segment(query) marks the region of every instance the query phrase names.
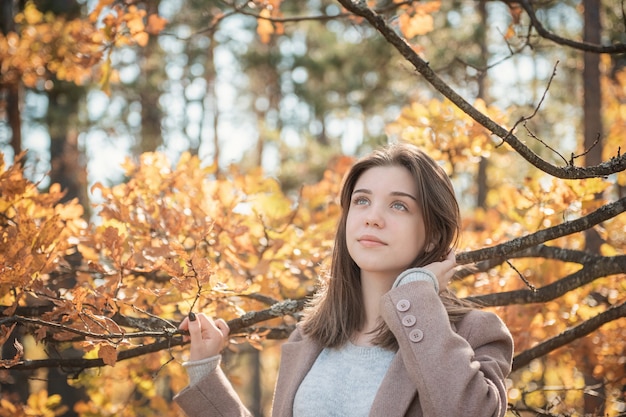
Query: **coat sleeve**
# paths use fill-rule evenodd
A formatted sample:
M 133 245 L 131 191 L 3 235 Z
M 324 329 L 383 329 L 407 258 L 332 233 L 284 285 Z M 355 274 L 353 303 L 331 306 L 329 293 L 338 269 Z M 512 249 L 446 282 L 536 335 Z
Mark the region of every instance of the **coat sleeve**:
M 251 417 L 252 415 L 246 408 L 241 401 L 238 395 L 220 367 L 217 368 L 194 385 L 188 386 L 175 396 L 174 400 L 183 410 L 188 417 Z
M 507 395 L 505 379 L 511 369 L 513 342 L 509 331 L 499 317 L 492 313 L 473 309 L 453 328 L 440 298 L 430 282 L 416 281 L 393 289 L 382 297 L 381 315 L 397 339 L 404 364 L 418 392 L 419 402 L 425 416 L 436 417 L 448 417 L 462 413 L 464 417 L 500 417 L 505 415 L 507 408 Z

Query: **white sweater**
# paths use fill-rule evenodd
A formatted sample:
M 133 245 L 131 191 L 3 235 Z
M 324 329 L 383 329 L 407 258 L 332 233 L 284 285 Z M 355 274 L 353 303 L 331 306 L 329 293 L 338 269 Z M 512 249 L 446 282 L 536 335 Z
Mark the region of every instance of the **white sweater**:
M 312 367 L 298 388 L 294 401 L 293 417 L 367 417 L 377 391 L 396 352 L 373 346 L 369 347 L 357 346 L 349 342 L 340 348 L 326 348 L 322 351 Z

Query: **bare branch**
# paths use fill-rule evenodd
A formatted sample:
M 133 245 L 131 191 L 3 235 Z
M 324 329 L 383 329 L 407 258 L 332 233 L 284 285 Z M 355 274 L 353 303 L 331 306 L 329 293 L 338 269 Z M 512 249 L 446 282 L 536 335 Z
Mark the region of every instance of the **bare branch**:
M 514 371 L 528 365 L 532 360 L 545 355 L 578 339 L 593 332 L 606 323 L 613 321 L 626 316 L 626 301 L 618 305 L 613 306 L 592 318 L 587 320 L 576 326 L 566 330 L 560 334 L 545 341 L 519 354 L 514 357 L 512 369 Z
M 354 2 L 350 0 L 338 0 L 346 9 L 363 18 L 371 24 L 406 60 L 412 64 L 415 68 L 432 86 L 464 112 L 481 125 L 508 144 L 525 159 L 531 164 L 541 170 L 555 177 L 566 179 L 578 179 L 609 176 L 608 175 L 626 170 L 626 154 L 617 156 L 597 166 L 585 167 L 576 167 L 572 166 L 558 167 L 548 162 L 535 153 L 512 133 L 492 120 L 469 103 L 455 91 L 432 70 L 427 62 L 420 57 L 407 41 L 398 35 L 395 30 L 388 25 L 384 18 L 360 2 Z
M 569 235 L 589 229 L 602 222 L 610 219 L 626 211 L 626 196 L 612 203 L 607 204 L 595 211 L 583 217 L 524 236 L 509 241 L 492 247 L 457 254 L 457 263 L 463 264 L 497 258 L 502 259 L 506 258 L 508 254 L 514 253 L 545 242 L 561 237 Z
M 571 47 L 571 48 L 587 52 L 614 54 L 626 52 L 626 44 L 602 45 L 593 44 L 586 42 L 576 41 L 558 36 L 548 31 L 538 19 L 532 6 L 528 0 L 515 1 L 520 4 L 530 18 L 532 25 L 540 36 L 560 45 Z
M 302 310 L 306 302 L 305 298 L 300 300 L 287 300 L 274 304 L 268 309 L 247 313 L 239 317 L 228 322 L 228 324 L 232 334 L 236 334 L 240 330 L 259 322 L 281 317 L 282 317 L 288 314 L 293 314 Z
M 518 304 L 543 303 L 557 298 L 568 292 L 580 287 L 599 278 L 622 273 L 626 270 L 626 255 L 604 258 L 600 261 L 585 264 L 583 268 L 567 276 L 534 291 L 526 289 L 482 295 L 467 298 L 478 303 L 483 306 L 500 306 Z
M 557 260 L 567 262 L 582 264 L 587 264 L 593 262 L 598 262 L 602 260 L 602 256 L 587 252 L 550 246 L 541 244 L 527 248 L 521 251 L 508 254 L 503 258 L 494 258 L 478 262 L 465 268 L 460 268 L 454 276 L 458 280 L 478 272 L 485 272 L 503 263 L 508 259 L 525 258 L 541 258 Z

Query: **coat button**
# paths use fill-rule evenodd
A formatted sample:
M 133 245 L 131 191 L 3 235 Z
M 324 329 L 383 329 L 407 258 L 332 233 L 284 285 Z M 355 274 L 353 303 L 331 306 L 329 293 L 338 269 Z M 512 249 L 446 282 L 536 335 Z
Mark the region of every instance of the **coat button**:
M 413 315 L 409 315 L 411 314 L 404 316 L 402 319 L 402 323 L 405 327 L 409 327 L 413 326 L 416 322 L 416 317 Z
M 423 333 L 421 330 L 417 329 L 414 330 L 409 333 L 409 338 L 411 341 L 416 343 L 419 342 L 423 339 Z
M 407 311 L 410 307 L 410 303 L 408 300 L 404 299 L 400 300 L 399 300 L 396 306 L 397 310 L 401 312 L 403 312 Z

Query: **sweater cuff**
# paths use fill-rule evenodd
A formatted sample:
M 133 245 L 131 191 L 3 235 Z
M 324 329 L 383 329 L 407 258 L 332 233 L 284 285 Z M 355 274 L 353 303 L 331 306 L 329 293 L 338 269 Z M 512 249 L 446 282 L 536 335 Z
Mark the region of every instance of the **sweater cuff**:
M 194 361 L 188 361 L 183 363 L 183 365 L 186 369 L 189 379 L 189 385 L 192 386 L 197 384 L 198 382 L 211 373 L 218 367 L 222 356 L 218 354 L 214 356 L 200 360 Z
M 434 286 L 436 293 L 439 293 L 439 284 L 437 279 L 435 275 L 431 271 L 424 268 L 410 268 L 401 273 L 396 279 L 392 287 L 393 288 L 412 282 L 419 281 L 426 281 L 431 282 Z

